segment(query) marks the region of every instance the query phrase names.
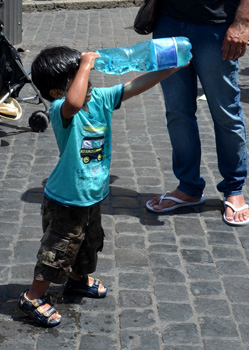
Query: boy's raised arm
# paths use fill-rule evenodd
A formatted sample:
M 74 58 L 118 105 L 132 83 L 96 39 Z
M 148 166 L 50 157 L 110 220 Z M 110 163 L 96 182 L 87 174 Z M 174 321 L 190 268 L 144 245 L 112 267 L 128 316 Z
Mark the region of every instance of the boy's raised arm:
M 79 68 L 72 82 L 68 81 L 69 87 L 68 85 L 68 90 L 66 94 L 65 101 L 62 106 L 62 112 L 63 118 L 70 118 L 79 111 L 82 107 L 85 100 L 87 91 L 90 71 L 93 67 L 95 58 L 99 57 L 99 55 L 93 52 L 88 52 L 86 53 L 81 53 L 81 59 Z
M 175 72 L 184 67 L 178 67 L 176 68 L 172 68 L 153 72 L 147 73 L 146 73 L 135 78 L 125 84 L 123 97 L 121 101 L 124 101 L 134 96 L 138 95 L 147 90 L 151 88 L 161 81 L 165 79 L 171 75 Z

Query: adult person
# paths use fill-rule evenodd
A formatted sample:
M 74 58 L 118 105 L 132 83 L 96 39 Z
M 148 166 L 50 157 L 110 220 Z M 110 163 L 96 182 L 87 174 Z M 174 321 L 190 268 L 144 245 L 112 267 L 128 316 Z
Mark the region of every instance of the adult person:
M 200 174 L 201 148 L 196 114 L 197 106 L 197 76 L 201 83 L 213 118 L 219 171 L 224 179 L 217 186 L 218 190 L 224 194 L 224 204 L 225 210 L 223 218 L 227 224 L 236 225 L 245 225 L 249 223 L 249 211 L 248 206 L 245 202 L 242 189 L 247 175 L 247 159 L 246 136 L 244 121 L 240 100 L 240 91 L 238 87 L 238 59 L 246 53 L 249 34 L 249 0 L 168 0 L 159 2 L 159 15 L 153 35 L 154 38 L 177 36 L 186 36 L 191 40 L 193 57 L 190 65 L 186 69 L 178 71 L 174 76 L 161 83 L 165 100 L 167 124 L 173 150 L 173 170 L 175 175 L 179 180 L 179 185 L 175 191 L 152 198 L 146 205 L 148 209 L 159 213 L 169 211 L 179 207 L 204 203 L 206 198 L 202 195 L 206 183 Z

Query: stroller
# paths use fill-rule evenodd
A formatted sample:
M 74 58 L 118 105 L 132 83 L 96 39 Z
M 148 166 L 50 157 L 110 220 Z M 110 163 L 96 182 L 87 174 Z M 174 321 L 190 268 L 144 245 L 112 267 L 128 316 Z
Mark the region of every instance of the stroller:
M 43 103 L 45 110 L 43 111 L 38 110 L 32 113 L 29 119 L 29 125 L 34 132 L 38 132 L 43 131 L 47 129 L 49 123 L 48 108 L 46 101 L 41 96 L 39 91 L 31 80 L 30 73 L 25 70 L 23 66 L 20 58 L 19 53 L 12 45 L 6 37 L 3 32 L 4 25 L 0 19 L 0 104 L 7 103 L 11 97 L 14 102 L 16 97 L 18 101 L 23 102 L 38 104 Z M 25 97 L 24 98 L 18 97 L 21 90 L 26 83 L 30 83 L 35 93 L 35 96 Z

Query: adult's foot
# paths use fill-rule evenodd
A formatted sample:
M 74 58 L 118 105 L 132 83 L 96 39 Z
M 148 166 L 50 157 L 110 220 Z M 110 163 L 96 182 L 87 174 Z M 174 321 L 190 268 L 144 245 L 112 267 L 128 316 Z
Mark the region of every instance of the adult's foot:
M 180 204 L 171 199 L 167 199 L 167 197 L 174 197 L 182 201 L 193 203 L 195 206 L 195 202 L 199 202 L 201 201 L 201 197 L 198 198 L 190 196 L 177 189 L 173 191 L 166 194 L 162 200 L 161 195 L 159 195 L 153 198 L 149 201 L 146 203 L 155 210 L 153 211 L 160 211 L 164 209 L 172 208 L 178 204 Z
M 237 212 L 233 212 L 235 211 L 231 208 L 232 207 L 226 206 L 225 211 L 226 220 L 232 223 L 233 221 L 237 223 L 241 223 L 245 222 L 249 220 L 249 209 L 247 208 L 244 209 Z M 226 197 L 226 199 L 225 200 L 230 203 L 237 209 L 241 208 L 246 205 L 243 194 L 241 194 L 239 195 Z

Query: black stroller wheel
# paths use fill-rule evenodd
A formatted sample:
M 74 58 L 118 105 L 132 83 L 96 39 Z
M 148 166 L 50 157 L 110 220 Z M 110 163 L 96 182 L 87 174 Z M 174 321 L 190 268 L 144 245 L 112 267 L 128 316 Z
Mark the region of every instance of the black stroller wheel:
M 32 114 L 29 119 L 29 125 L 34 132 L 41 132 L 46 130 L 49 124 L 49 119 L 46 113 L 42 111 L 37 111 L 33 113 Z

